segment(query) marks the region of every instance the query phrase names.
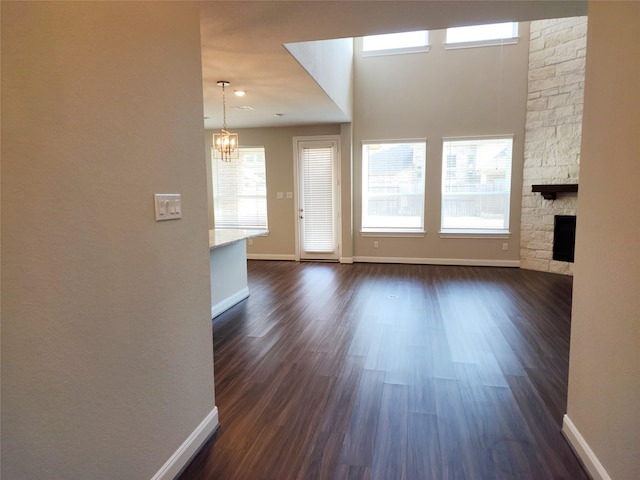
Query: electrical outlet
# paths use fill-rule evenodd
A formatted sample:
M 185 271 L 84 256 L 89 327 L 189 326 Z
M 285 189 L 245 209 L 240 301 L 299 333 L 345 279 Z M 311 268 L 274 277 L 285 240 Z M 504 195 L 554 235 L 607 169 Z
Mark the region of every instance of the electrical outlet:
M 506 242 L 502 244 L 502 250 L 504 251 L 508 251 L 509 247 L 508 242 L 507 244 Z
M 372 242 L 374 243 L 373 244 L 374 248 L 376 248 L 376 250 L 379 246 L 379 242 L 376 240 Z
M 250 238 L 248 240 L 248 245 L 251 246 L 253 245 L 253 240 L 254 239 Z

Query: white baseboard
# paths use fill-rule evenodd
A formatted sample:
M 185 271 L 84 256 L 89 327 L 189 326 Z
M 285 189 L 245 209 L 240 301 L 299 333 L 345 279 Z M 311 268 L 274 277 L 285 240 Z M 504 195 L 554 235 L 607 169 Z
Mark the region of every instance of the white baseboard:
M 520 267 L 520 260 L 477 259 L 462 259 L 440 258 L 419 258 L 397 257 L 382 257 L 360 256 L 353 256 L 353 262 L 372 263 L 387 263 L 410 264 L 448 265 L 467 266 L 481 266 L 504 267 Z
M 355 262 L 368 263 L 386 263 L 409 264 L 451 265 L 466 266 L 482 266 L 505 267 L 520 267 L 520 260 L 475 259 L 430 258 L 389 257 L 361 256 L 354 256 L 352 257 L 340 257 L 339 262 L 343 264 L 351 264 Z M 296 261 L 295 255 L 281 254 L 247 254 L 247 259 L 252 260 L 275 260 Z
M 580 459 L 590 475 L 595 480 L 612 480 L 597 457 L 584 438 L 570 419 L 566 413 L 563 418 L 563 426 L 562 431 L 577 455 Z
M 215 431 L 219 427 L 218 412 L 218 408 L 216 406 L 204 419 L 150 480 L 173 480 L 189 462 L 193 456 Z
M 295 261 L 296 259 L 295 255 L 291 254 L 251 254 L 247 253 L 247 259 L 252 260 L 276 260 L 291 261 Z
M 232 307 L 249 296 L 249 290 L 247 286 L 243 288 L 234 294 L 213 306 L 211 312 L 213 318 L 219 315 L 225 311 Z

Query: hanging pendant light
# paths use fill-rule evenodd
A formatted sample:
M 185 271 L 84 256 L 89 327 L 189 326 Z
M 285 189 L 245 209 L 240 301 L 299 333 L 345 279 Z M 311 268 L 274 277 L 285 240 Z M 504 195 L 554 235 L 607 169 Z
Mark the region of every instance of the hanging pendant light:
M 239 151 L 238 134 L 227 131 L 226 118 L 226 109 L 225 88 L 231 84 L 227 81 L 218 81 L 217 85 L 222 87 L 223 113 L 223 126 L 219 133 L 214 133 L 212 151 L 214 158 L 227 162 L 239 158 Z

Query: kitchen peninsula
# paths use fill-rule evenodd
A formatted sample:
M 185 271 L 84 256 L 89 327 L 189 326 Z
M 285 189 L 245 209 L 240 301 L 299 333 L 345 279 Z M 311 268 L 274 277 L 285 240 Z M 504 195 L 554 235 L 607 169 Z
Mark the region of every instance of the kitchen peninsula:
M 212 318 L 217 316 L 249 296 L 247 276 L 247 264 L 246 243 L 247 239 L 268 234 L 268 230 L 242 229 L 214 229 L 209 231 L 210 263 Z

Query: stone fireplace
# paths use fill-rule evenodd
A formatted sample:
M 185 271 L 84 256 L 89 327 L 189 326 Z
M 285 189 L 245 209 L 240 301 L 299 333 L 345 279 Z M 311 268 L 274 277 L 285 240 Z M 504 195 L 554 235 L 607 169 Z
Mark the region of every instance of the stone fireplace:
M 587 21 L 587 16 L 581 17 L 532 21 L 529 51 L 528 94 L 525 133 L 520 255 L 522 268 L 571 275 L 573 263 L 564 260 L 553 259 L 554 233 L 556 216 L 576 216 L 578 193 L 565 192 L 545 198 L 540 193 L 532 192 L 532 185 L 578 184 L 579 174 Z

